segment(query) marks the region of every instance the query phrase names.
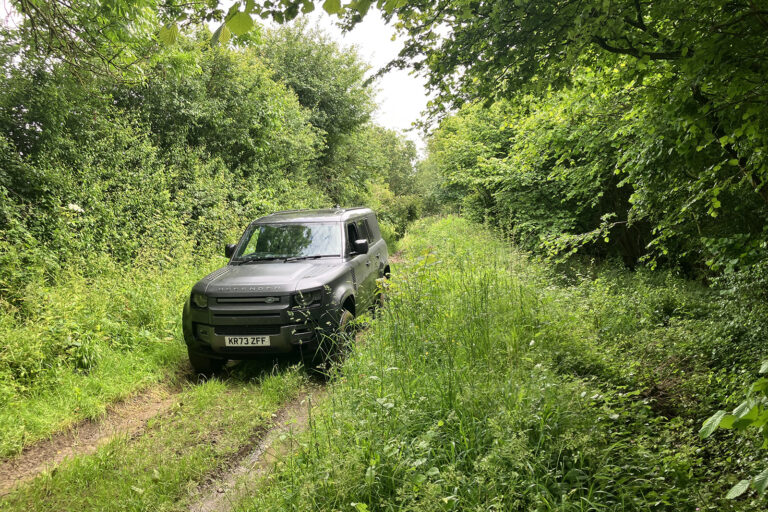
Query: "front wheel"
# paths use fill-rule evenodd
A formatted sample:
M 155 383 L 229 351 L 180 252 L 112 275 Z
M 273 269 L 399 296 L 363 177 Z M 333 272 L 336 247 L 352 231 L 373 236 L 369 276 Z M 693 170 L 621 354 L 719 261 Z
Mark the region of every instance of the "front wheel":
M 330 375 L 332 367 L 341 363 L 355 335 L 354 322 L 355 317 L 350 311 L 345 309 L 341 314 L 338 326 L 333 334 L 323 336 L 315 353 L 305 358 L 305 363 L 314 371 L 326 377 Z
M 188 346 L 188 354 L 190 363 L 194 372 L 198 374 L 210 374 L 219 371 L 223 367 L 227 360 L 207 357 L 193 352 Z
M 374 300 L 373 309 L 374 317 L 377 317 L 381 314 L 380 309 L 384 307 L 387 301 L 387 290 L 389 285 L 388 278 L 388 274 L 376 280 L 377 288 L 375 293 Z

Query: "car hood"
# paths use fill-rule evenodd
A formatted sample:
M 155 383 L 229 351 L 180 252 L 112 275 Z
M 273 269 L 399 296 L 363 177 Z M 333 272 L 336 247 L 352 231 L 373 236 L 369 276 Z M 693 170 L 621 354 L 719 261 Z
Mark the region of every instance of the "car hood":
M 269 262 L 235 265 L 228 265 L 213 272 L 198 282 L 192 290 L 214 296 L 273 293 L 288 293 L 309 288 L 315 286 L 322 286 L 326 274 L 330 280 L 342 267 L 337 259 L 332 262 L 326 261 L 274 262 Z

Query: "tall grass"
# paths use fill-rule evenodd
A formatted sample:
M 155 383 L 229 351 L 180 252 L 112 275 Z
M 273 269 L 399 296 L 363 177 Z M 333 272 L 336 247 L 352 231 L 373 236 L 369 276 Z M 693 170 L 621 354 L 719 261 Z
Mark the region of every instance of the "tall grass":
M 637 510 L 749 509 L 755 504 L 726 503 L 717 498 L 728 484 L 707 471 L 693 420 L 663 417 L 630 379 L 609 379 L 617 372 L 617 351 L 606 359 L 593 337 L 600 328 L 576 291 L 558 285 L 550 272 L 495 238 L 473 223 L 451 217 L 417 223 L 401 243 L 407 264 L 395 271 L 387 306 L 333 382 L 327 409 L 315 420 L 298 453 L 277 470 L 271 481 L 239 506 L 239 510 Z M 628 364 L 634 354 L 625 350 Z
M 62 276 L 52 287 L 41 283 L 27 287 L 21 306 L 4 308 L 0 313 L 0 433 L 0 456 L 12 455 L 28 444 L 45 437 L 79 419 L 95 417 L 103 413 L 108 404 L 151 384 L 171 377 L 186 355 L 181 337 L 180 321 L 182 304 L 193 283 L 208 271 L 213 262 L 194 265 L 188 259 L 161 266 L 120 267 L 108 261 L 101 262 L 103 270 L 97 277 L 87 278 L 74 274 Z

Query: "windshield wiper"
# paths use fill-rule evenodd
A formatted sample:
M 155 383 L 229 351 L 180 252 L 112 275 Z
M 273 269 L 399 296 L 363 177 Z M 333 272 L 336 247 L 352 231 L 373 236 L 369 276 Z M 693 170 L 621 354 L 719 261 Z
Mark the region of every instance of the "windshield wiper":
M 271 261 L 282 259 L 285 257 L 277 256 L 272 256 L 270 257 L 252 257 L 241 260 L 236 263 L 241 264 L 252 263 L 256 262 Z
M 310 256 L 301 256 L 287 257 L 283 260 L 286 262 L 290 262 L 311 259 L 317 259 L 325 257 L 336 257 L 339 255 L 312 255 Z

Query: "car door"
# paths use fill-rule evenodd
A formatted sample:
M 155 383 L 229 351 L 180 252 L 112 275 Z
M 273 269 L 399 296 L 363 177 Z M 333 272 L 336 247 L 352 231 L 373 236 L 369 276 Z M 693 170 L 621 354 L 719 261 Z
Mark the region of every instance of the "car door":
M 357 254 L 353 252 L 353 244 L 354 240 L 364 238 L 361 234 L 355 221 L 351 221 L 347 223 L 346 230 L 347 243 L 346 244 L 350 264 L 352 268 L 352 275 L 357 307 L 359 314 L 371 305 L 370 277 L 371 267 L 370 259 L 367 254 Z
M 370 214 L 367 218 L 368 228 L 371 237 L 370 246 L 370 254 L 372 263 L 377 266 L 377 273 L 376 278 L 383 277 L 388 263 L 388 249 L 385 241 L 382 239 L 379 228 L 377 224 L 377 220 L 374 214 Z
M 361 280 L 367 306 L 373 305 L 373 299 L 376 288 L 376 281 L 379 272 L 375 260 L 375 242 L 366 219 L 363 218 L 356 221 L 357 230 L 359 235 L 367 240 L 369 244 L 369 251 L 365 256 L 364 270 L 365 274 Z

